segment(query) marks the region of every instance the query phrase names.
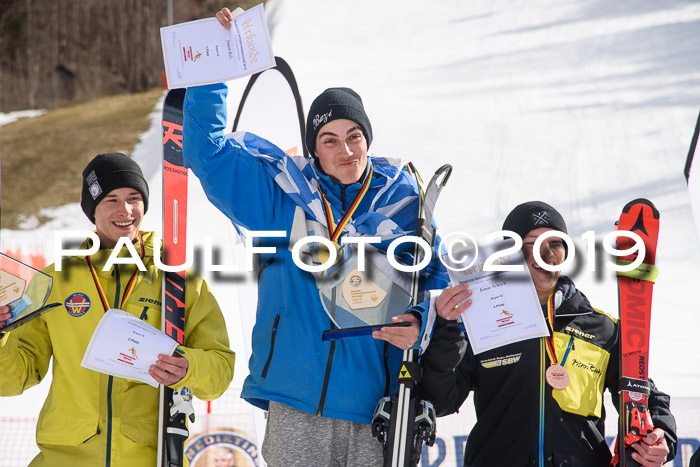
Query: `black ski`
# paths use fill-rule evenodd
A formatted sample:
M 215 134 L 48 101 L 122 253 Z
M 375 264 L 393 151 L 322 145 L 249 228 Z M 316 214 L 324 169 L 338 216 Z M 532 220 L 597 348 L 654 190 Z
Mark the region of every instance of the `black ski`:
M 696 122 L 696 123 L 688 154 L 684 170 L 684 174 L 687 182 L 689 181 L 693 161 L 697 146 L 700 133 L 700 113 Z
M 305 139 L 305 122 L 302 102 L 297 83 L 292 70 L 288 63 L 280 57 L 275 57 L 276 66 L 252 75 L 248 82 L 240 101 L 236 116 L 234 122 L 232 132 L 237 131 L 239 122 L 248 96 L 259 77 L 264 73 L 276 70 L 284 77 L 288 84 L 293 95 L 296 107 L 300 133 L 300 137 L 303 155 L 309 159 L 308 151 L 304 143 Z
M 397 396 L 393 398 L 386 397 L 380 400 L 373 417 L 372 430 L 373 434 L 383 445 L 385 467 L 401 467 L 416 466 L 419 462 L 423 443 L 431 447 L 434 442 L 436 416 L 432 404 L 428 401 L 417 400 L 415 388 L 420 380 L 421 370 L 418 360 L 419 354 L 418 350 L 410 349 L 404 352 L 399 374 L 399 391 Z M 410 163 L 409 166 L 420 187 L 420 199 L 416 234 L 433 247 L 435 240 L 435 232 L 432 226 L 433 211 L 439 195 L 449 178 L 452 168 L 449 164 L 440 167 L 424 189 L 421 178 Z M 414 270 L 411 285 L 411 306 L 418 304 L 423 294 L 421 288 L 421 273 Z M 422 256 L 422 249 L 417 243 L 414 252 L 414 265 L 419 263 Z

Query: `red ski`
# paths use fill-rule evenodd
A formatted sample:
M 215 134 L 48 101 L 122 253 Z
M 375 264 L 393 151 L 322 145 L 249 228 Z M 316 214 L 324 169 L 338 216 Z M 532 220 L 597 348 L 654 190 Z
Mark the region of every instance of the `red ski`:
M 182 107 L 186 89 L 175 89 L 168 92 L 164 101 L 163 114 L 163 263 L 168 266 L 177 266 L 186 264 L 187 200 L 188 170 L 184 167 L 182 151 L 182 134 L 183 114 Z M 189 435 L 186 419 L 189 414 L 191 421 L 195 421 L 191 403 L 192 396 L 190 388 L 183 388 L 177 392 L 162 386 L 159 415 L 158 466 L 182 467 L 184 457 L 183 450 L 185 441 Z M 174 272 L 164 271 L 162 291 L 162 331 L 182 345 L 185 341 L 185 310 L 186 276 L 184 267 L 181 271 Z
M 655 263 L 659 226 L 659 212 L 649 200 L 637 199 L 630 202 L 624 207 L 616 230 L 634 232 L 642 238 L 645 248 L 643 261 L 637 268 L 629 272 L 618 272 L 618 283 L 620 326 L 620 350 L 619 427 L 616 445 L 616 454 L 610 465 L 624 467 L 631 467 L 640 465 L 630 457 L 634 450 L 631 445 L 642 440 L 654 429 L 648 407 L 650 388 L 648 380 L 649 370 L 649 343 L 652 302 L 652 293 L 655 279 L 658 273 Z M 638 248 L 630 254 L 618 259 L 618 265 L 625 265 L 634 262 L 642 252 Z M 635 246 L 635 240 L 621 235 L 618 239 L 618 250 L 626 250 Z

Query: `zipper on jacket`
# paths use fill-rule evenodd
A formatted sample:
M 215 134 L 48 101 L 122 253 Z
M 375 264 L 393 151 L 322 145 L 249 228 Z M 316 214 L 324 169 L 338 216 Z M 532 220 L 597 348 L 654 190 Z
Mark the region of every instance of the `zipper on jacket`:
M 322 416 L 323 409 L 324 407 L 328 384 L 329 382 L 332 363 L 336 341 L 332 340 L 330 346 L 329 355 L 328 357 L 324 380 L 321 397 L 319 403 L 316 413 L 317 416 Z M 332 322 L 331 325 L 332 328 Z
M 277 314 L 274 321 L 272 330 L 270 351 L 268 358 L 264 366 L 261 376 L 265 379 L 273 355 L 275 342 L 280 316 L 280 314 Z
M 120 290 L 121 286 L 120 281 L 120 276 L 118 268 L 118 267 L 115 263 L 114 268 L 112 274 L 116 281 L 114 305 L 112 305 L 116 308 L 119 308 L 120 300 Z
M 540 360 L 539 383 L 539 416 L 538 439 L 538 467 L 544 467 L 544 435 L 545 413 L 545 367 L 546 363 L 545 358 L 545 338 L 540 338 Z
M 113 382 L 113 376 L 108 376 L 108 390 L 107 397 L 108 403 L 107 426 L 107 432 L 106 455 L 105 466 L 110 467 L 111 463 L 111 452 L 112 430 L 112 404 L 111 397 Z
M 390 387 L 391 381 L 389 368 L 388 361 L 389 355 L 388 357 L 389 348 L 388 350 L 389 343 L 385 341 L 383 350 L 384 356 L 383 362 L 385 375 L 385 387 L 384 396 L 387 397 L 389 396 Z
M 341 201 L 341 205 L 344 212 L 346 209 L 345 203 L 346 197 L 346 191 L 347 187 L 345 185 L 341 184 L 340 187 L 341 195 L 340 199 Z
M 83 441 L 82 444 L 84 444 L 86 443 L 96 436 L 100 435 L 101 433 L 98 426 L 96 433 L 92 435 Z
M 113 423 L 112 402 L 113 376 L 109 376 L 108 379 L 107 402 L 108 405 L 107 422 L 106 458 L 105 463 L 105 467 L 110 467 L 111 463 L 111 450 Z M 120 276 L 117 263 L 114 266 L 113 273 L 116 283 L 115 292 L 114 307 L 118 309 L 120 302 L 120 290 L 121 286 L 120 281 Z
M 273 257 L 272 257 L 266 261 L 260 269 L 257 276 L 258 280 L 259 281 L 263 271 L 275 261 L 274 255 Z

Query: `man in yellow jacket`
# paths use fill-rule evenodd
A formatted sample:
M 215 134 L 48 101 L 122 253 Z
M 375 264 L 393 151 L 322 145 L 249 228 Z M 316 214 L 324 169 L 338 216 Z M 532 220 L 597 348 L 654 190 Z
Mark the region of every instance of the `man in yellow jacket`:
M 40 414 L 37 427 L 37 442 L 40 452 L 30 466 L 152 466 L 156 464 L 159 390 L 143 383 L 106 375 L 81 367 L 82 358 L 95 328 L 107 309 L 119 308 L 160 329 L 162 271 L 154 265 L 153 232 L 139 232 L 139 226 L 148 207 L 148 187 L 138 164 L 120 152 L 97 155 L 84 169 L 81 207 L 96 227 L 101 249 L 91 256 L 73 256 L 62 261 L 61 272 L 53 264 L 44 270 L 55 281 L 48 303 L 61 302 L 61 306 L 5 334 L 0 340 L 0 396 L 16 395 L 39 383 L 47 372 L 52 356 L 53 366 L 51 388 Z M 208 400 L 217 398 L 228 388 L 233 376 L 235 355 L 230 349 L 223 315 L 205 281 L 193 271 L 187 272 L 185 344 L 179 347 L 174 355 L 160 355 L 149 371 L 152 377 L 161 384 L 177 389 L 188 385 L 199 399 Z M 147 270 L 140 272 L 134 264 L 115 264 L 106 271 L 101 271 L 120 237 L 129 237 Z M 10 316 L 9 307 L 0 307 L 0 332 Z M 81 248 L 87 249 L 92 241 L 88 238 Z M 125 247 L 119 256 L 131 256 Z

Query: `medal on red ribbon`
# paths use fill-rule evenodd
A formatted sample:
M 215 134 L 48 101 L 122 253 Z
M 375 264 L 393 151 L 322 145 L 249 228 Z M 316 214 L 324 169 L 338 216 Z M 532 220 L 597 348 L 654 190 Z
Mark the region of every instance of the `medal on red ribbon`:
M 102 287 L 99 280 L 90 256 L 87 256 L 87 262 L 96 288 L 105 312 L 109 309 L 112 308 Z M 139 271 L 138 266 L 133 273 L 126 286 L 122 295 L 121 303 L 115 302 L 113 308 L 119 308 L 123 309 L 123 307 L 134 286 Z M 140 231 L 137 235 L 140 259 L 143 261 L 145 254 L 145 249 Z
M 570 377 L 568 371 L 562 366 L 558 364 L 551 364 L 547 369 L 545 373 L 545 377 L 548 384 L 555 389 L 565 389 L 568 385 L 570 381 Z
M 340 237 L 344 228 L 349 222 L 364 196 L 367 192 L 373 175 L 373 167 L 370 166 L 364 182 L 358 193 L 343 217 L 336 226 L 330 204 L 327 200 L 319 185 L 319 190 L 328 226 L 330 240 L 338 253 L 340 250 Z M 326 245 L 321 245 L 318 254 L 319 262 L 324 263 L 330 258 L 330 251 Z M 340 254 L 336 258 L 336 263 L 340 258 Z
M 554 389 L 561 390 L 566 388 L 570 382 L 570 377 L 569 373 L 564 366 L 573 344 L 573 336 L 571 336 L 565 353 L 560 363 L 558 362 L 554 345 L 554 293 L 548 299 L 547 314 L 548 322 L 550 329 L 550 336 L 545 337 L 546 349 L 550 359 L 551 365 L 545 370 L 545 378 L 548 384 Z

